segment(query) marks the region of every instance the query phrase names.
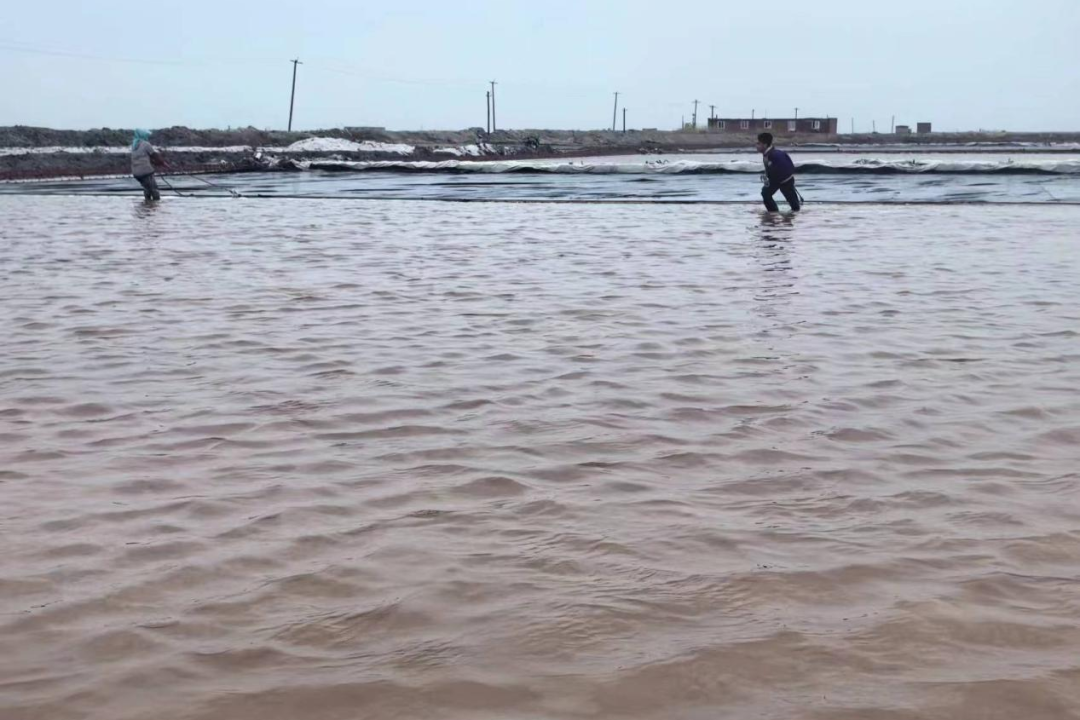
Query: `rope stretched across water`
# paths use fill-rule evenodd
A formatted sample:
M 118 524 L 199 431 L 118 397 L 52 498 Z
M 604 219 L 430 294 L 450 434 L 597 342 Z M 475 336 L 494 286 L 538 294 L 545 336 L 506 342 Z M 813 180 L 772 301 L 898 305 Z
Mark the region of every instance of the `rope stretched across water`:
M 380 201 L 415 202 L 433 202 L 465 204 L 591 205 L 692 206 L 760 206 L 760 200 L 692 200 L 630 199 L 480 198 L 399 197 L 389 196 L 377 196 L 355 197 L 340 195 L 273 194 L 259 193 L 239 193 L 223 186 L 212 186 L 230 192 L 233 199 L 257 200 L 328 200 L 358 202 Z M 1018 201 L 924 200 L 872 201 L 816 199 L 810 203 L 814 206 L 830 205 L 841 206 L 885 207 L 894 206 L 973 206 L 988 207 L 1001 206 L 1036 207 L 1053 206 L 1080 207 L 1080 201 Z M 102 198 L 133 197 L 136 193 L 127 191 L 109 192 L 16 192 L 0 191 L 0 197 L 13 196 L 89 197 Z M 181 193 L 173 189 L 180 197 L 196 199 L 220 199 L 226 196 L 221 194 Z
M 170 173 L 167 175 L 177 175 L 193 177 L 198 180 L 211 187 L 217 189 L 228 191 L 232 197 L 237 198 L 243 197 L 242 194 L 230 188 L 213 183 L 193 174 L 188 174 Z M 160 174 L 159 177 L 166 186 L 180 197 L 200 197 L 192 193 L 184 194 L 175 188 L 166 178 L 166 174 Z

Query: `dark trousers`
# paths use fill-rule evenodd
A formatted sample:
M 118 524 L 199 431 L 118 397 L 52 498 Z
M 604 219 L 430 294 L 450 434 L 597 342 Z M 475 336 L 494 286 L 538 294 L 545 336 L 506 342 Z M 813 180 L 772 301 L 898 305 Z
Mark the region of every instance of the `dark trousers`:
M 800 211 L 801 205 L 798 194 L 795 187 L 795 180 L 792 178 L 778 185 L 770 184 L 762 189 L 762 196 L 767 210 L 771 212 L 778 212 L 778 207 L 773 197 L 778 190 L 781 192 L 793 211 Z
M 161 196 L 153 174 L 138 176 L 135 178 L 143 188 L 144 192 L 144 196 L 146 200 L 160 200 Z

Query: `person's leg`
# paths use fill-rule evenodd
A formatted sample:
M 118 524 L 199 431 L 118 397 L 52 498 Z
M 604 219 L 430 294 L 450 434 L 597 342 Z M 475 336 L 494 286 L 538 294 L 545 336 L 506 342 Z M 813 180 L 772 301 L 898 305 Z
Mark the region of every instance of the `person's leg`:
M 795 180 L 791 179 L 780 186 L 780 190 L 793 211 L 798 212 L 801 207 L 800 199 L 795 187 Z
M 148 178 L 151 176 L 136 176 L 135 178 L 142 188 L 144 193 L 144 200 L 152 200 L 152 191 L 148 183 Z
M 775 193 L 779 188 L 771 184 L 770 185 L 763 187 L 761 194 L 767 211 L 772 212 L 778 212 L 778 207 L 773 197 Z
M 144 191 L 144 198 L 147 200 L 160 200 L 161 198 L 160 193 L 153 174 L 136 177 L 136 179 L 140 184 Z

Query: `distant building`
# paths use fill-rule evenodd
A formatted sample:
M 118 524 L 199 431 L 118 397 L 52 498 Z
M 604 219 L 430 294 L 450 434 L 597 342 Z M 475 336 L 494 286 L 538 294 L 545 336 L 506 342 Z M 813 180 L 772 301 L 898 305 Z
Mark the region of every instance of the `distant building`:
M 811 118 L 778 119 L 714 118 L 708 118 L 708 131 L 713 132 L 736 134 L 751 134 L 755 135 L 761 132 L 770 132 L 777 136 L 797 134 L 821 134 L 826 135 L 837 134 L 838 122 L 836 118 Z
M 932 134 L 932 124 L 929 122 L 918 122 L 917 125 L 917 134 Z
M 912 131 L 910 126 L 906 125 L 897 125 L 895 128 L 895 134 L 900 135 L 909 135 Z

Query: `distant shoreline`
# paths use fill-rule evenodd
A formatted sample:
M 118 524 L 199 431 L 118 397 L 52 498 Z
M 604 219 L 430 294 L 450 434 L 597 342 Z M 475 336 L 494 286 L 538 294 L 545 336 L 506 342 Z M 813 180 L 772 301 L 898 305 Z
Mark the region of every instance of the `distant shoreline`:
M 752 151 L 754 135 L 733 135 L 711 132 L 639 131 L 500 130 L 489 135 L 479 128 L 457 131 L 389 131 L 378 128 L 341 128 L 307 132 L 264 131 L 251 128 L 231 130 L 198 130 L 182 127 L 154 130 L 150 141 L 166 150 L 175 172 L 232 172 L 290 170 L 292 161 L 336 156 L 351 160 L 411 160 L 420 161 L 572 158 L 605 155 L 698 153 L 712 151 Z M 131 129 L 64 130 L 14 126 L 0 128 L 0 155 L 0 180 L 12 181 L 126 175 L 129 161 L 124 149 L 130 144 Z M 1080 132 L 1066 133 L 936 133 L 925 135 L 862 134 L 777 136 L 778 145 L 815 152 L 851 152 L 879 147 L 893 153 L 916 152 L 951 152 L 966 149 L 982 152 L 1080 152 Z M 345 150 L 288 151 L 289 145 L 314 138 L 336 139 Z M 412 149 L 407 153 L 386 151 L 403 145 Z
M 630 130 L 625 133 L 606 130 L 561 130 L 541 129 L 499 130 L 488 136 L 482 128 L 430 131 L 417 130 L 394 131 L 377 128 L 331 128 L 311 131 L 293 132 L 247 128 L 227 129 L 197 129 L 175 126 L 153 130 L 151 139 L 154 144 L 214 147 L 238 146 L 283 147 L 308 138 L 319 137 L 407 144 L 421 147 L 450 146 L 474 143 L 481 137 L 493 144 L 520 144 L 532 139 L 540 144 L 557 148 L 661 146 L 691 148 L 734 148 L 753 146 L 754 133 L 738 134 L 700 131 Z M 993 143 L 1080 143 L 1080 131 L 1072 132 L 974 132 L 915 134 L 870 133 L 823 135 L 805 133 L 796 135 L 775 134 L 779 141 L 786 144 L 872 145 L 877 144 L 922 146 L 940 144 Z M 50 147 L 125 146 L 130 143 L 132 129 L 108 129 L 71 130 L 22 126 L 0 126 L 0 147 Z

